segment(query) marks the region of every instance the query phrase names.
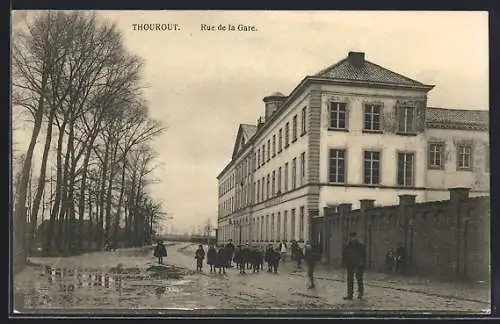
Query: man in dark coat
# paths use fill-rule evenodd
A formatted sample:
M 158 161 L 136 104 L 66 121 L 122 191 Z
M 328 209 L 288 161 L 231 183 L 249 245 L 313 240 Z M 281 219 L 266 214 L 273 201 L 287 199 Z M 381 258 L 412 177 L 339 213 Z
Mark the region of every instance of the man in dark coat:
M 207 253 L 207 263 L 210 267 L 210 272 L 214 271 L 215 273 L 216 268 L 217 252 L 214 246 L 212 245 L 210 245 L 208 250 Z
M 261 255 L 259 248 L 255 246 L 252 246 L 250 252 L 250 260 L 252 267 L 252 272 L 258 272 L 260 271 Z
M 297 268 L 300 269 L 301 269 L 302 261 L 304 258 L 304 254 L 303 250 L 297 242 L 296 243 L 296 256 L 295 254 L 297 264 Z
M 234 255 L 233 260 L 236 264 L 237 269 L 240 270 L 240 265 L 242 257 L 242 246 L 240 245 L 238 245 L 235 251 Z
M 244 254 L 246 257 L 245 261 L 246 267 L 246 269 L 251 269 L 252 267 L 251 259 L 251 255 L 252 253 L 251 248 L 248 242 L 245 245 L 244 250 Z
M 195 253 L 195 258 L 197 262 L 196 271 L 202 271 L 203 263 L 203 261 L 205 257 L 205 252 L 201 243 Z
M 161 241 L 158 241 L 157 245 L 155 248 L 154 252 L 154 256 L 158 258 L 158 260 L 159 264 L 163 264 L 163 257 L 166 257 L 167 255 L 167 251 L 165 246 L 163 243 L 163 241 L 159 240 Z
M 308 288 L 310 289 L 314 289 L 315 287 L 314 276 L 314 272 L 316 264 L 319 258 L 319 254 L 316 248 L 312 246 L 309 242 L 307 242 L 305 248 L 304 256 L 304 260 L 307 266 L 307 275 L 309 282 L 309 284 Z
M 238 267 L 240 274 L 245 274 L 246 263 L 248 259 L 248 252 L 249 252 L 247 248 L 240 245 L 238 248 L 239 256 L 237 264 L 238 264 Z
M 400 244 L 398 244 L 398 246 L 396 250 L 396 262 L 395 267 L 396 273 L 405 273 L 406 267 L 406 249 Z
M 279 264 L 281 257 L 281 253 L 271 245 L 270 250 L 270 265 L 274 274 L 277 274 L 278 272 Z
M 223 273 L 224 274 L 226 273 L 227 257 L 227 251 L 225 247 L 221 245 L 218 250 L 217 253 L 217 266 L 219 269 L 219 274 Z
M 268 266 L 268 268 L 267 272 L 272 272 L 272 268 L 271 257 L 273 249 L 271 244 L 269 244 L 265 252 L 264 259 Z
M 264 267 L 265 253 L 263 246 L 262 245 L 258 247 L 258 261 L 260 270 L 264 271 Z
M 226 245 L 227 264 L 226 265 L 227 268 L 231 268 L 232 266 L 232 262 L 234 255 L 235 251 L 235 247 L 233 243 L 232 244 L 232 239 L 229 239 L 227 244 Z
M 362 243 L 358 241 L 356 232 L 352 232 L 349 236 L 349 242 L 343 247 L 342 264 L 347 270 L 347 296 L 344 297 L 345 300 L 352 300 L 354 292 L 354 278 L 355 276 L 358 286 L 358 299 L 362 299 L 364 292 L 363 275 L 366 268 L 366 248 Z

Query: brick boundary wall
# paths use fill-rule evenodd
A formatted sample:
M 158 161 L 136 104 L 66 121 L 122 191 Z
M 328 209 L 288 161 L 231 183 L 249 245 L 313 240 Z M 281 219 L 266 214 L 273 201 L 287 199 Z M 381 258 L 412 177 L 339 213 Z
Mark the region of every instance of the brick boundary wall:
M 391 248 L 394 252 L 398 246 L 404 246 L 407 252 L 409 274 L 413 274 L 475 280 L 488 280 L 490 276 L 490 197 L 469 198 L 469 188 L 454 188 L 450 190 L 450 200 L 421 203 L 415 203 L 415 195 L 399 195 L 399 205 L 379 207 L 374 207 L 375 200 L 360 200 L 360 209 L 351 211 L 351 204 L 341 204 L 337 209 L 325 208 L 325 217 L 313 218 L 313 237 L 318 237 L 317 233 L 321 232 L 322 242 L 316 242 L 323 251 L 323 258 L 325 262 L 337 267 L 341 265 L 342 246 L 347 240 L 349 232 L 357 232 L 360 240 L 366 245 L 368 269 L 378 271 L 386 271 L 385 255 Z

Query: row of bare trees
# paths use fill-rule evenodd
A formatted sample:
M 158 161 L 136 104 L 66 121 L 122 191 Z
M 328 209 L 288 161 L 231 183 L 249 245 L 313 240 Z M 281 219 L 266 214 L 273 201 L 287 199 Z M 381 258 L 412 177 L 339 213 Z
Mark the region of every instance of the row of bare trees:
M 26 28 L 14 31 L 12 52 L 13 92 L 13 106 L 19 107 L 26 112 L 34 126 L 17 183 L 14 210 L 14 231 L 26 249 L 32 249 L 38 239 L 42 240 L 43 250 L 52 253 L 69 253 L 102 246 L 106 243 L 113 245 L 139 246 L 150 240 L 153 234 L 153 225 L 161 213 L 161 203 L 152 199 L 147 190 L 156 155 L 151 140 L 165 130 L 160 123 L 150 118 L 142 90 L 142 60 L 125 48 L 123 38 L 117 27 L 93 14 L 78 12 L 49 11 L 39 14 L 27 23 Z M 41 230 L 39 212 L 47 185 L 47 170 L 51 170 L 55 173 L 54 192 L 48 197 L 50 205 L 48 224 Z M 38 143 L 43 146 L 36 183 L 31 204 L 26 203 L 35 148 Z M 28 213 L 30 217 L 27 227 L 26 222 Z

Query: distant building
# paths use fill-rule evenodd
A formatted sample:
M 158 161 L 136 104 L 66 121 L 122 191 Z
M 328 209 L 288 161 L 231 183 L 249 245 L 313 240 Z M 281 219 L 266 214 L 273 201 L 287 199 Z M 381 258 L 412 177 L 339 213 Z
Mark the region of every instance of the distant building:
M 427 93 L 435 86 L 423 84 L 365 60 L 365 53 L 349 52 L 348 57 L 312 76 L 305 77 L 287 97 L 278 92 L 264 98 L 265 116 L 259 119 L 257 125 L 239 125 L 231 162 L 218 174 L 219 188 L 218 239 L 223 242 L 230 238 L 237 242 L 272 242 L 284 240 L 308 240 L 310 236 L 310 218 L 323 216 L 324 207 L 334 207 L 349 202 L 356 209 L 361 199 L 375 199 L 379 205 L 395 205 L 400 194 L 416 195 L 416 201 L 421 202 L 448 199 L 450 187 L 472 187 L 471 196 L 489 195 L 489 156 L 488 111 L 459 110 L 427 107 Z

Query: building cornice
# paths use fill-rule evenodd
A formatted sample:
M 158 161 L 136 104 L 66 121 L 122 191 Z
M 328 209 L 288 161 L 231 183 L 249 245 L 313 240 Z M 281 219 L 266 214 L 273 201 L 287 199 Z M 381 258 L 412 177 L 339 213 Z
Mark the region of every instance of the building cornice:
M 446 122 L 448 123 L 440 122 L 426 122 L 426 128 L 447 129 L 463 130 L 474 131 L 483 131 L 487 132 L 490 128 L 486 125 L 482 124 L 476 124 L 472 123 L 468 124 L 462 123 L 452 123 Z
M 332 84 L 353 86 L 383 89 L 398 89 L 415 90 L 428 92 L 436 86 L 432 85 L 424 85 L 420 86 L 416 85 L 403 85 L 388 83 L 364 81 L 346 80 L 331 79 L 311 76 L 306 76 L 292 91 L 289 96 L 285 99 L 280 107 L 263 125 L 259 126 L 256 132 L 245 145 L 243 149 L 224 167 L 217 177 L 219 179 L 233 166 L 240 156 L 244 154 L 247 148 L 252 146 L 259 138 L 270 126 L 278 118 L 289 108 L 291 103 L 299 97 L 303 93 L 306 88 L 312 84 Z

